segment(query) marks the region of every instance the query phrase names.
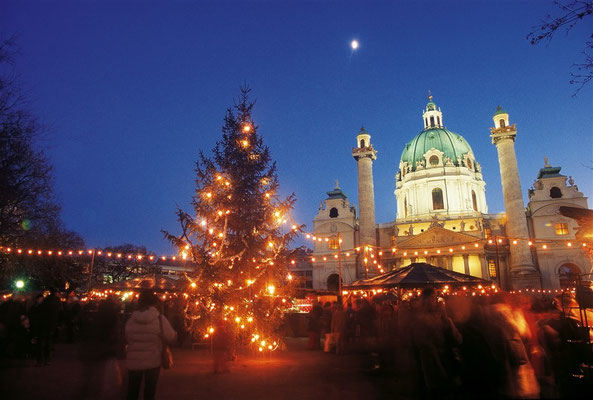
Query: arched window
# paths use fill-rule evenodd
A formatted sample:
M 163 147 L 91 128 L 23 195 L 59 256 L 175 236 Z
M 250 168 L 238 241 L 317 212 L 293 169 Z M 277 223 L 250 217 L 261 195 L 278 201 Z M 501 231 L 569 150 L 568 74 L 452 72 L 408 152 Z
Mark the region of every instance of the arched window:
M 501 128 L 504 128 L 506 126 L 505 121 L 504 119 L 500 119 L 499 122 Z
M 435 121 L 433 116 L 431 116 L 430 119 L 430 126 L 433 127 L 435 126 Z
M 577 275 L 580 274 L 580 270 L 575 264 L 571 264 L 567 263 L 560 266 L 559 270 L 558 270 L 560 285 L 563 290 L 569 287 L 575 287 L 577 279 Z
M 562 193 L 560 189 L 561 188 L 556 187 L 552 187 L 550 190 L 550 197 L 553 198 L 560 198 L 562 197 Z
M 330 209 L 329 216 L 331 218 L 337 218 L 339 214 L 337 208 L 334 207 Z
M 332 274 L 328 276 L 327 281 L 327 290 L 330 291 L 337 292 L 339 289 L 339 281 L 340 279 L 338 274 Z
M 472 169 L 472 163 L 471 159 L 468 158 L 466 162 L 467 166 L 468 169 Z
M 472 195 L 472 199 L 473 209 L 474 211 L 478 211 L 477 198 L 475 193 L 476 192 L 472 190 L 471 195 Z
M 444 209 L 443 194 L 442 190 L 440 188 L 436 188 L 432 190 L 432 195 L 433 209 L 436 210 Z
M 439 160 L 438 156 L 434 155 L 429 158 L 429 162 L 431 166 L 437 166 L 439 164 Z
M 439 125 L 441 125 L 440 118 L 441 117 L 437 116 L 437 125 L 441 126 Z
M 360 147 L 362 148 L 366 147 L 365 144 L 365 140 L 363 139 L 361 139 L 360 143 Z
M 429 119 L 425 118 L 425 127 L 428 127 L 428 120 Z

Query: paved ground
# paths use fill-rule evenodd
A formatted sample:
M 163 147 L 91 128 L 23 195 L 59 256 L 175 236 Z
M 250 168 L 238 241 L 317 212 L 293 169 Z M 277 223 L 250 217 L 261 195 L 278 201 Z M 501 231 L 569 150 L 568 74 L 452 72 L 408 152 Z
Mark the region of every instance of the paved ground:
M 392 378 L 372 376 L 365 368 L 366 360 L 360 354 L 338 355 L 319 352 L 311 352 L 304 349 L 304 340 L 298 339 L 289 342 L 288 351 L 276 351 L 269 357 L 242 355 L 231 366 L 231 373 L 213 375 L 210 358 L 206 350 L 174 349 L 175 365 L 173 369 L 162 371 L 157 392 L 157 399 L 279 399 L 284 400 L 297 399 L 301 400 L 316 399 L 330 400 L 367 399 L 392 399 L 401 397 L 394 391 L 397 385 Z M 34 367 L 31 360 L 0 360 L 0 386 L 3 399 L 62 399 L 121 398 L 121 392 L 108 394 L 108 389 L 117 380 L 117 376 L 102 377 L 102 369 L 91 367 L 79 361 L 77 345 L 57 345 L 52 365 L 45 367 Z M 105 382 L 109 383 L 100 389 Z

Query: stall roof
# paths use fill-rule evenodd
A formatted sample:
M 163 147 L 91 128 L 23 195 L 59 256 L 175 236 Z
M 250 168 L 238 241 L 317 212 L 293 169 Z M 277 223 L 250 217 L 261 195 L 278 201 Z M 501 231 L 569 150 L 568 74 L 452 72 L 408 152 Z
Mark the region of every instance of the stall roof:
M 131 290 L 131 291 L 136 290 L 151 289 L 158 292 L 175 291 L 182 287 L 185 283 L 185 281 L 181 282 L 182 281 L 158 274 L 147 274 L 130 279 L 118 282 L 96 286 L 94 290 L 118 290 L 122 291 Z
M 437 267 L 427 263 L 413 263 L 408 266 L 390 271 L 386 273 L 367 279 L 355 281 L 348 285 L 344 285 L 345 290 L 360 289 L 391 288 L 400 287 L 405 288 L 447 284 L 451 285 L 462 284 L 468 285 L 491 284 L 491 282 L 472 276 Z

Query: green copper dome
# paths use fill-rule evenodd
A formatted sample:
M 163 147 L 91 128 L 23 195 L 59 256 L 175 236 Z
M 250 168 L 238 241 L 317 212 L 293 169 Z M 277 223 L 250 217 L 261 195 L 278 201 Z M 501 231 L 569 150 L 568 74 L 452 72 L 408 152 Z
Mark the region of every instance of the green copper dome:
M 500 106 L 498 106 L 496 111 L 494 115 L 494 116 L 502 114 L 507 114 L 507 112 L 503 110 Z
M 401 157 L 401 162 L 407 162 L 413 172 L 416 170 L 416 164 L 419 160 L 424 164 L 425 161 L 424 154 L 432 148 L 434 148 L 444 153 L 443 156 L 443 164 L 446 164 L 448 157 L 455 166 L 459 166 L 458 157 L 462 160 L 464 155 L 473 151 L 468 142 L 460 135 L 450 131 L 445 128 L 435 128 L 437 127 L 424 130 L 406 144 Z

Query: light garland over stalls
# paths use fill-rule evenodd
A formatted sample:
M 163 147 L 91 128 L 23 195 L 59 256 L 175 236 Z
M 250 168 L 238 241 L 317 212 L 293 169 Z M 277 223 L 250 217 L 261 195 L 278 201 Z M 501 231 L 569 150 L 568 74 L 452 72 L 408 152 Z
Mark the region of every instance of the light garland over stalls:
M 180 263 L 192 263 L 187 254 L 183 250 L 180 255 L 164 255 L 129 253 L 114 252 L 101 249 L 86 249 L 82 250 L 66 249 L 38 249 L 0 246 L 0 251 L 6 254 L 33 256 L 74 257 L 88 257 L 94 255 L 100 257 L 118 259 L 160 261 L 172 261 Z M 381 256 L 387 252 L 398 253 L 404 256 L 433 255 L 444 255 L 479 247 L 486 244 L 496 244 L 494 239 L 481 239 L 474 242 L 469 242 L 463 245 L 426 247 L 399 249 L 392 247 L 387 249 L 375 246 L 367 246 L 341 250 L 344 256 L 350 257 L 362 250 L 368 252 L 369 257 Z M 571 240 L 538 240 L 513 238 L 498 236 L 497 242 L 502 245 L 505 240 L 516 246 L 519 240 L 528 241 L 528 246 L 545 250 L 551 246 L 560 245 L 570 248 L 589 247 L 587 242 Z M 305 238 L 321 242 L 329 242 L 330 238 L 323 238 L 307 233 Z M 327 256 L 323 257 L 311 257 L 311 261 L 327 261 Z M 293 225 L 291 229 L 297 230 L 299 226 Z M 296 260 L 290 260 L 291 264 L 295 264 Z M 337 254 L 332 257 L 337 258 Z
M 478 284 L 473 287 L 465 285 L 455 288 L 449 285 L 443 285 L 440 290 L 443 295 L 452 296 L 464 296 L 468 297 L 485 296 L 490 296 L 502 291 L 495 284 L 487 285 Z M 576 287 L 564 289 L 530 289 L 514 290 L 507 293 L 518 294 L 535 295 L 533 294 L 548 295 L 569 292 L 575 295 Z M 345 296 L 350 295 L 359 296 L 367 298 L 380 294 L 389 292 L 389 289 L 384 289 L 378 288 L 376 289 L 343 290 L 341 294 Z M 422 290 L 416 288 L 412 289 L 402 289 L 402 300 L 405 300 L 421 296 Z
M 516 245 L 521 241 L 527 241 L 530 247 L 546 250 L 553 246 L 561 245 L 570 248 L 576 248 L 581 247 L 584 249 L 588 247 L 587 242 L 570 240 L 540 240 L 495 236 L 494 239 L 481 239 L 463 244 L 452 246 L 440 246 L 398 249 L 395 247 L 385 248 L 369 245 L 357 247 L 350 249 L 336 249 L 330 258 L 339 259 L 338 253 L 347 258 L 363 251 L 365 266 L 370 260 L 380 273 L 385 273 L 384 269 L 380 263 L 380 257 L 389 252 L 393 255 L 400 254 L 404 257 L 427 256 L 441 256 L 460 252 L 464 252 L 473 248 L 479 248 L 488 245 Z M 336 237 L 323 237 L 317 236 L 311 233 L 305 233 L 305 238 L 317 242 L 328 242 Z M 314 257 L 310 257 L 312 262 L 320 262 L 328 260 L 328 256 Z

